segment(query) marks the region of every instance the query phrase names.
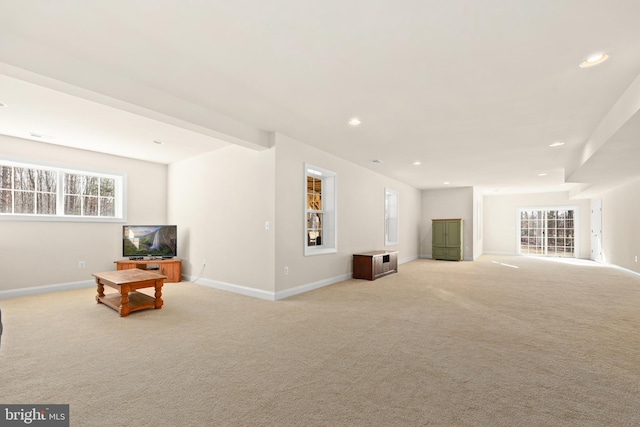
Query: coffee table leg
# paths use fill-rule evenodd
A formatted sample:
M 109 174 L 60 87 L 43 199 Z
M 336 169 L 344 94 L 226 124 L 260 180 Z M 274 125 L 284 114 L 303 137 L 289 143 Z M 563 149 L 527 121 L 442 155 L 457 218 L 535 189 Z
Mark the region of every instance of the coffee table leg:
M 97 303 L 101 303 L 100 298 L 102 298 L 105 296 L 104 291 L 104 285 L 100 283 L 100 280 L 96 278 L 97 286 L 97 294 L 96 299 Z
M 119 312 L 121 317 L 123 317 L 128 316 L 130 312 L 129 303 L 129 295 L 130 287 L 126 285 L 121 285 L 120 287 L 121 299 L 121 304 L 119 308 Z
M 163 282 L 161 279 L 160 281 L 156 281 L 155 286 L 155 309 L 159 309 L 162 308 L 163 304 L 162 295 L 162 290 Z

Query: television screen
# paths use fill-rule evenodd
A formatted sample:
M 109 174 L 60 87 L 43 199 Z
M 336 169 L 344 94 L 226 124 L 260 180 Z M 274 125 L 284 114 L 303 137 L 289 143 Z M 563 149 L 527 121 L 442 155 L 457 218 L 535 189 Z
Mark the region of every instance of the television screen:
M 177 226 L 173 225 L 123 225 L 123 257 L 143 257 L 147 256 L 156 257 L 171 258 L 177 256 Z

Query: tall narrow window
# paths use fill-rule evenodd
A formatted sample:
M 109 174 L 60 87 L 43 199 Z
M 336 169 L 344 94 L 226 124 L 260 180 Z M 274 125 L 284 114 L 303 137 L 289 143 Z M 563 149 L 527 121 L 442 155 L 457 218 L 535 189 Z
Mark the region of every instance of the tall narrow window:
M 327 170 L 306 164 L 305 169 L 305 186 L 306 190 L 305 199 L 305 255 L 311 255 L 337 252 L 336 225 L 336 173 Z
M 322 179 L 308 174 L 307 179 L 307 232 L 308 246 L 322 246 L 322 227 L 324 211 L 323 212 L 322 195 Z
M 399 193 L 393 189 L 385 188 L 385 245 L 395 245 L 399 243 Z
M 521 254 L 540 255 L 562 257 L 576 257 L 576 220 L 575 209 L 521 209 L 519 213 L 520 218 L 520 245 L 519 250 Z

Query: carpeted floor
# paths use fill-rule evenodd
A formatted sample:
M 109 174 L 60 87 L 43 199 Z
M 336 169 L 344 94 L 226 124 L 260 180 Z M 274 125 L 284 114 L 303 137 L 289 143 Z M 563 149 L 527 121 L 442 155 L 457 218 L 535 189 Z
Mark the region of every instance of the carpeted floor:
M 0 403 L 70 403 L 72 426 L 636 426 L 640 425 L 640 278 L 586 261 L 567 263 L 539 258 L 484 256 L 473 263 L 420 260 L 401 265 L 399 273 L 374 281 L 350 280 L 278 302 L 269 302 L 188 283 L 165 284 L 163 310 L 146 310 L 121 319 L 114 310 L 94 302 L 94 288 L 0 300 L 5 329 L 0 350 Z

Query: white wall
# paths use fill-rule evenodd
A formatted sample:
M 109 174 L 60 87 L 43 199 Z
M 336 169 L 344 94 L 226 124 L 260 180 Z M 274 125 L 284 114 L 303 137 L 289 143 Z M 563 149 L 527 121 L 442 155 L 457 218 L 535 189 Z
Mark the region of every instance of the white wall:
M 77 282 L 94 280 L 90 273 L 114 270 L 114 261 L 122 258 L 122 223 L 31 221 L 0 220 L 0 259 L 2 278 L 0 282 L 0 292 L 49 285 L 64 285 Z M 106 172 L 123 172 L 127 174 L 127 201 L 128 223 L 161 224 L 166 222 L 167 194 L 166 184 L 167 168 L 163 165 L 47 144 L 0 135 L 0 158 L 74 168 L 83 168 Z M 85 261 L 86 268 L 78 269 L 78 261 Z
M 474 187 L 473 194 L 473 227 L 472 231 L 473 237 L 473 258 L 474 260 L 481 256 L 484 252 L 484 237 L 483 216 L 484 212 L 483 203 L 483 196 L 480 191 L 480 190 Z
M 169 221 L 178 225 L 181 257 L 185 258 L 184 274 L 193 278 L 199 276 L 203 260 L 208 261 L 200 283 L 268 299 L 278 299 L 351 276 L 353 253 L 384 248 L 384 190 L 387 186 L 400 192 L 400 244 L 385 248 L 399 251 L 400 261 L 418 258 L 419 191 L 285 136 L 275 134 L 271 150 L 259 151 L 231 146 L 194 158 L 174 163 L 169 168 Z M 337 172 L 338 202 L 337 226 L 338 232 L 338 253 L 304 257 L 304 203 L 306 192 L 304 162 Z M 265 230 L 265 221 L 270 222 L 270 230 Z M 283 274 L 285 265 L 290 274 Z
M 640 273 L 640 263 L 635 260 L 637 256 L 640 262 L 640 221 L 638 218 L 640 210 L 640 181 L 636 181 L 611 191 L 602 197 L 602 234 L 603 260 L 607 263 L 616 265 Z
M 359 252 L 386 249 L 399 251 L 399 262 L 417 258 L 419 253 L 419 228 L 420 194 L 419 190 L 388 178 L 278 133 L 275 138 L 276 158 L 276 271 L 276 290 L 286 296 L 284 291 L 307 286 L 312 288 L 314 284 L 330 282 L 334 279 L 350 277 L 352 270 L 352 255 Z M 304 166 L 305 162 L 337 173 L 337 205 L 338 253 L 304 257 L 304 203 L 306 192 L 306 182 L 304 176 Z M 385 186 L 399 191 L 400 236 L 399 245 L 384 247 L 384 208 Z M 285 265 L 289 270 L 289 275 L 284 274 Z
M 432 219 L 461 218 L 464 220 L 464 235 L 463 239 L 464 247 L 464 260 L 474 260 L 474 241 L 476 238 L 474 235 L 474 190 L 471 186 L 462 188 L 442 189 L 434 190 L 423 190 L 421 195 L 420 248 L 422 258 L 432 258 Z
M 275 288 L 273 275 L 275 230 L 274 204 L 275 196 L 274 177 L 275 149 L 259 151 L 233 145 L 200 156 L 171 164 L 169 168 L 169 221 L 178 225 L 178 241 L 180 255 L 183 259 L 183 274 L 194 278 L 200 275 L 203 261 L 207 260 L 203 276 L 204 282 L 217 286 L 227 284 L 237 288 L 249 288 L 273 294 Z M 265 229 L 265 221 L 270 221 L 270 230 Z
M 543 208 L 566 207 L 575 207 L 579 210 L 577 216 L 578 222 L 577 229 L 579 240 L 576 256 L 582 258 L 590 258 L 590 200 L 570 200 L 566 191 L 553 193 L 485 196 L 483 202 L 484 207 L 483 220 L 484 252 L 498 254 L 517 254 L 517 234 L 519 225 L 517 213 L 519 208 Z

